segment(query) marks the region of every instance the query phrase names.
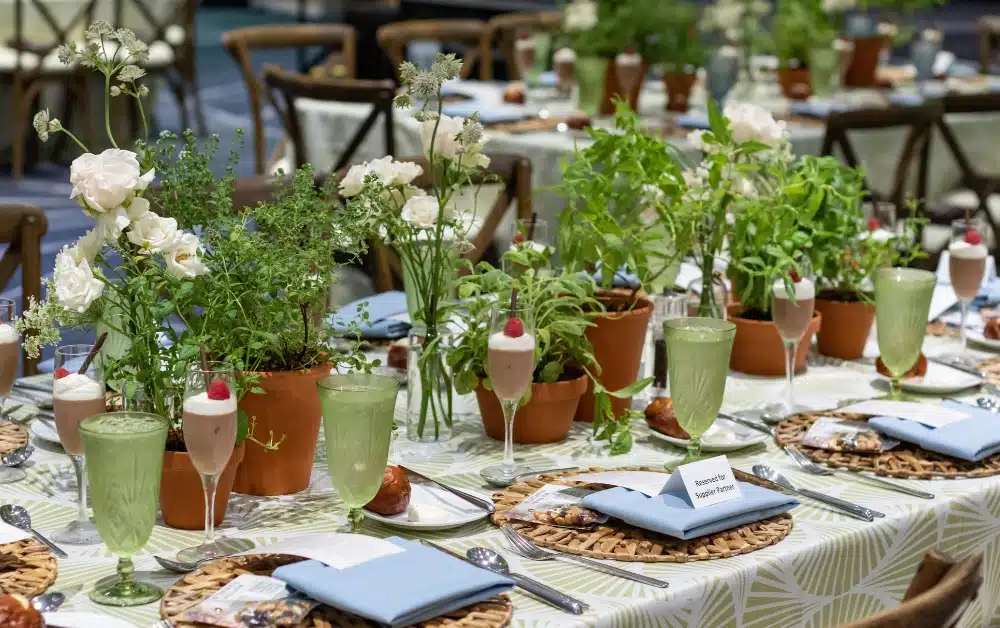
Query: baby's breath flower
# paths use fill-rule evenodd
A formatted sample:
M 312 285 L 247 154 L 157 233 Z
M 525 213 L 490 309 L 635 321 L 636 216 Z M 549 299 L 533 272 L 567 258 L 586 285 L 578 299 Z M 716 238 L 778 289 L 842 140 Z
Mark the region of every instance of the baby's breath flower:
M 115 32 L 112 26 L 108 22 L 101 20 L 96 20 L 87 28 L 86 35 L 88 39 L 99 39 L 105 36 L 110 36 Z
M 111 86 L 110 89 L 110 94 L 112 97 L 116 97 L 120 95 L 122 91 L 122 89 L 118 86 Z
M 430 71 L 440 82 L 454 79 L 458 77 L 463 66 L 463 60 L 457 58 L 454 53 L 445 54 L 443 53 L 438 53 Z
M 119 72 L 117 76 L 118 80 L 125 82 L 133 82 L 145 75 L 145 70 L 135 65 L 125 65 Z
M 399 70 L 401 82 L 408 85 L 419 72 L 418 68 L 412 63 L 408 61 L 404 61 L 400 66 Z
M 142 97 L 148 96 L 149 92 L 149 88 L 145 85 L 141 85 L 138 89 L 138 94 L 141 98 Z
M 483 140 L 484 132 L 484 126 L 480 123 L 477 112 L 464 121 L 462 130 L 457 135 L 457 141 L 463 148 L 466 147 L 478 146 Z
M 57 53 L 58 60 L 64 65 L 71 65 L 75 60 L 77 55 L 76 42 L 70 41 L 69 43 L 58 46 Z
M 47 109 L 37 112 L 33 120 L 33 127 L 38 135 L 39 139 L 44 142 L 47 141 L 49 132 L 49 113 Z
M 396 108 L 404 109 L 409 108 L 413 106 L 413 102 L 408 92 L 404 92 L 397 95 L 394 99 L 394 103 Z

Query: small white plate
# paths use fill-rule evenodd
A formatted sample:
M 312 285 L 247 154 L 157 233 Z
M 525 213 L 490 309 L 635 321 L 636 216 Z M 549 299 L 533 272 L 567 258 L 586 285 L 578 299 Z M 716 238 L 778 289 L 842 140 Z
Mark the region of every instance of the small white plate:
M 30 430 L 33 435 L 45 441 L 61 445 L 60 439 L 56 430 L 46 423 L 40 420 L 36 419 L 30 423 Z
M 58 611 L 43 614 L 43 618 L 47 624 L 55 625 L 61 628 L 134 628 L 132 624 L 125 620 L 102 614 L 91 612 Z
M 994 350 L 1000 351 L 1000 340 L 986 338 L 981 330 L 967 330 L 967 338 L 969 342 L 974 344 Z
M 451 529 L 480 520 L 488 516 L 486 511 L 433 484 L 411 477 L 411 495 L 408 510 L 397 515 L 385 516 L 364 509 L 364 515 L 371 520 L 380 522 L 392 527 L 407 529 L 416 529 L 428 531 Z M 410 510 L 416 508 L 421 518 L 427 520 L 409 521 Z
M 769 435 L 723 418 L 717 418 L 713 424 L 702 436 L 702 449 L 711 452 L 729 452 L 767 441 Z M 689 440 L 672 437 L 650 428 L 652 436 L 682 448 L 686 448 Z
M 948 394 L 957 392 L 981 385 L 983 381 L 979 376 L 934 361 L 928 360 L 927 371 L 923 377 L 917 377 L 903 378 L 901 386 L 903 391 L 928 394 Z M 879 374 L 878 377 L 888 385 L 891 379 Z

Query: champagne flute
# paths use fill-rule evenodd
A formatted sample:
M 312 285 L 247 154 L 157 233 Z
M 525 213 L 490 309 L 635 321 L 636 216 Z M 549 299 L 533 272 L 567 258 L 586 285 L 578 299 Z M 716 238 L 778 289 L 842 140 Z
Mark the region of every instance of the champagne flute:
M 799 261 L 799 270 L 791 270 L 787 278 L 792 287 L 790 291 L 785 277 L 778 278 L 772 286 L 771 316 L 782 342 L 785 354 L 786 386 L 786 397 L 784 403 L 772 404 L 766 408 L 765 412 L 777 416 L 790 416 L 802 410 L 794 402 L 794 373 L 795 359 L 800 342 L 809 329 L 815 311 L 815 285 L 809 274 L 809 265 L 807 261 Z
M 185 394 L 182 417 L 182 428 L 185 446 L 194 467 L 199 473 L 204 491 L 205 505 L 205 534 L 201 544 L 181 550 L 177 555 L 177 559 L 184 562 L 191 562 L 228 555 L 232 551 L 215 539 L 215 499 L 219 475 L 225 470 L 234 449 L 237 429 L 236 371 L 232 364 L 222 362 L 207 362 L 204 367 L 199 363 L 189 365 L 185 380 Z
M 926 331 L 930 306 L 936 282 L 936 275 L 929 271 L 907 268 L 884 267 L 876 270 L 874 283 L 875 287 L 876 324 L 880 356 L 891 376 L 891 387 L 890 398 L 902 398 L 901 383 L 902 377 L 918 360 Z
M 667 347 L 670 388 L 674 411 L 679 425 L 689 434 L 687 453 L 681 465 L 698 460 L 702 453 L 701 437 L 715 421 L 722 404 L 736 327 L 732 322 L 711 318 L 684 317 L 664 321 L 664 333 Z
M 949 248 L 949 273 L 952 286 L 959 300 L 961 309 L 961 319 L 960 334 L 962 353 L 967 351 L 967 321 L 971 302 L 977 295 L 985 273 L 988 251 L 982 236 L 985 231 L 984 221 L 977 217 L 956 220 L 952 222 L 952 236 Z
M 317 383 L 322 410 L 328 470 L 332 485 L 349 509 L 350 532 L 357 532 L 364 517 L 361 508 L 373 499 L 381 486 L 390 446 L 396 400 L 400 383 L 393 377 L 360 373 L 331 375 Z
M 522 31 L 517 34 L 514 44 L 515 54 L 515 63 L 519 79 L 524 82 L 526 91 L 536 64 L 536 41 L 532 36 L 530 32 Z
M 78 372 L 95 347 L 89 344 L 59 346 L 56 350 L 54 363 L 53 406 L 56 427 L 60 442 L 72 461 L 78 483 L 78 518 L 52 535 L 53 540 L 60 543 L 76 545 L 87 545 L 100 543 L 101 539 L 97 529 L 88 516 L 87 503 L 87 479 L 83 446 L 78 425 L 86 418 L 105 413 L 106 405 L 102 363 L 100 359 L 92 360 L 83 374 Z
M 2 416 L 18 370 L 20 355 L 19 335 L 15 327 L 16 304 L 12 299 L 0 298 L 0 424 L 11 422 L 9 418 Z
M 536 345 L 532 307 L 528 302 L 518 302 L 516 290 L 512 295 L 510 303 L 499 303 L 495 305 L 491 316 L 487 363 L 487 372 L 493 389 L 503 410 L 505 425 L 504 457 L 501 464 L 488 466 L 479 472 L 488 483 L 499 485 L 509 484 L 515 476 L 530 470 L 526 467 L 515 463 L 513 455 L 513 424 L 518 405 L 531 387 L 535 362 L 534 357 Z
M 145 546 L 151 535 L 159 504 L 159 493 L 163 456 L 169 425 L 167 418 L 140 412 L 114 412 L 88 417 L 80 423 L 79 429 L 89 474 L 92 500 L 96 525 L 102 539 L 109 549 L 118 556 L 117 579 L 113 582 L 96 586 L 89 594 L 90 599 L 98 604 L 123 607 L 149 604 L 163 596 L 163 590 L 152 584 L 134 580 L 134 567 L 131 557 Z

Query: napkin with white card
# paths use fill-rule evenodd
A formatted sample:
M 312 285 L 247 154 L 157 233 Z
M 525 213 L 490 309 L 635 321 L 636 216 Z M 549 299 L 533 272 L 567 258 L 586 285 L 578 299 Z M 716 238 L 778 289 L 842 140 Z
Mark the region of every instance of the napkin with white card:
M 889 412 L 870 412 L 879 415 L 869 419 L 869 424 L 883 433 L 903 441 L 915 444 L 924 449 L 965 460 L 975 462 L 1000 452 L 1000 416 L 986 410 L 969 405 L 950 401 L 944 401 L 939 404 L 905 404 L 909 406 L 924 406 L 915 413 L 905 407 L 895 411 L 891 404 L 901 406 L 904 402 L 889 402 L 891 406 L 878 408 Z M 844 407 L 843 411 L 856 411 Z

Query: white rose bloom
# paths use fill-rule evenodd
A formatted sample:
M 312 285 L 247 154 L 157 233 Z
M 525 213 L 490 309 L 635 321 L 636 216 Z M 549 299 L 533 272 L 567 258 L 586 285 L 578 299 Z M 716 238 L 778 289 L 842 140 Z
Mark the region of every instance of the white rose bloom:
M 881 227 L 871 231 L 865 231 L 859 235 L 859 240 L 864 241 L 870 239 L 876 242 L 884 243 L 889 241 L 894 237 L 894 233 Z
M 438 200 L 434 197 L 426 195 L 414 196 L 407 200 L 401 211 L 401 218 L 408 223 L 422 229 L 434 228 L 437 224 L 440 211 Z
M 132 200 L 127 209 L 127 215 L 131 222 L 137 221 L 143 218 L 146 214 L 150 212 L 150 202 L 146 199 L 142 197 L 137 197 Z
M 106 242 L 102 230 L 98 227 L 89 231 L 72 247 L 68 249 L 72 253 L 75 263 L 78 264 L 83 261 L 92 262 L 103 248 Z
M 464 167 L 488 167 L 491 159 L 480 152 L 488 139 L 484 134 L 482 141 L 474 145 L 468 146 L 460 143 L 458 137 L 464 127 L 464 118 L 441 115 L 439 119 L 429 119 L 421 122 L 420 133 L 424 154 L 429 160 L 432 141 L 435 156 L 443 157 L 459 163 Z
M 342 196 L 348 198 L 358 195 L 363 189 L 365 180 L 369 174 L 376 174 L 381 185 L 386 186 L 406 186 L 423 173 L 423 169 L 419 165 L 411 162 L 397 162 L 389 156 L 351 167 L 340 184 L 339 189 Z
M 173 218 L 163 218 L 152 212 L 148 212 L 143 218 L 133 224 L 127 234 L 128 240 L 148 253 L 166 253 L 172 250 L 177 243 L 178 236 L 177 221 Z
M 196 277 L 207 273 L 209 268 L 200 259 L 200 242 L 197 236 L 191 233 L 184 233 L 177 238 L 176 246 L 166 254 L 166 270 L 179 279 Z
M 822 8 L 823 12 L 828 13 L 843 12 L 856 7 L 856 0 L 822 0 Z
M 728 119 L 733 141 L 739 143 L 750 141 L 758 141 L 773 148 L 779 148 L 788 142 L 788 135 L 785 121 L 776 121 L 771 113 L 762 107 L 749 103 L 739 103 L 729 105 L 725 108 L 724 115 Z
M 711 191 L 708 186 L 709 174 L 708 169 L 703 166 L 698 166 L 695 170 L 685 169 L 683 173 L 683 178 L 687 188 L 682 195 L 682 199 L 687 202 L 698 202 L 707 200 L 711 196 Z
M 86 311 L 94 301 L 102 295 L 104 287 L 103 282 L 95 277 L 88 261 L 84 259 L 77 262 L 74 251 L 69 247 L 65 247 L 57 256 L 54 274 L 55 294 L 57 301 L 67 309 L 82 313 Z
M 155 176 L 153 168 L 142 175 L 136 154 L 130 151 L 115 149 L 108 149 L 97 155 L 86 153 L 76 158 L 71 164 L 70 181 L 73 186 L 70 198 L 77 198 L 84 207 L 97 214 L 101 214 L 118 209 L 125 205 L 134 197 L 136 193 L 145 189 Z
M 97 228 L 102 234 L 104 239 L 109 242 L 117 240 L 125 228 L 132 224 L 126 209 L 120 207 L 101 214 L 96 218 Z
M 563 25 L 565 30 L 569 32 L 575 32 L 588 31 L 594 27 L 598 21 L 598 4 L 592 0 L 573 0 L 575 1 L 565 7 L 563 15 Z

